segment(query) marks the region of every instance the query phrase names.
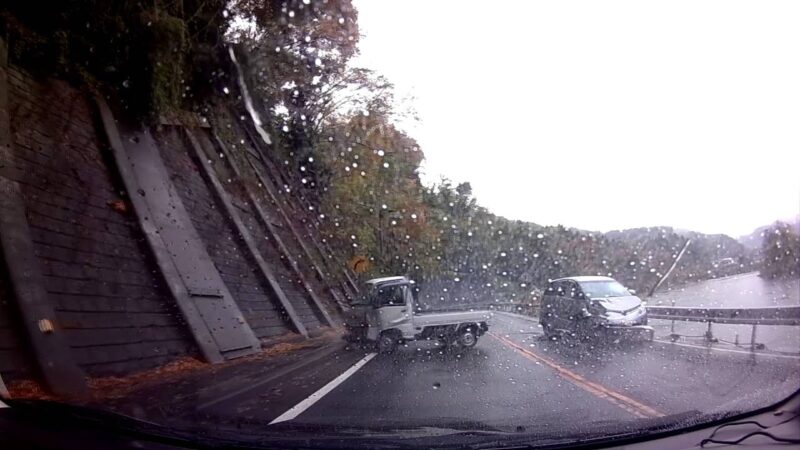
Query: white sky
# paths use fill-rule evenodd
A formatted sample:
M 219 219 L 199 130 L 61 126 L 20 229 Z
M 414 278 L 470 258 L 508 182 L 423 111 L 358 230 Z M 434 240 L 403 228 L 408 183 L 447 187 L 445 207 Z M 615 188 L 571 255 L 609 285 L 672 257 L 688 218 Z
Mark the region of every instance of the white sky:
M 480 204 L 505 217 L 600 231 L 641 226 L 662 225 L 737 236 L 779 218 L 792 218 L 800 211 L 800 2 L 723 1 L 486 1 L 356 0 L 362 37 L 357 65 L 377 70 L 396 84 L 399 96 L 413 93 L 422 123 L 405 127 L 420 143 L 426 155 L 424 180 L 429 183 L 444 175 L 454 181 L 469 181 Z

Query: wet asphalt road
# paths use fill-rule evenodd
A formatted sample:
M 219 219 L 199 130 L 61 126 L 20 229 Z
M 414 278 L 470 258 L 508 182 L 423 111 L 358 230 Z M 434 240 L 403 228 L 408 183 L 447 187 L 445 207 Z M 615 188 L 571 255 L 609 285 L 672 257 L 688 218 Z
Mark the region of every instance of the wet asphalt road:
M 212 395 L 196 405 L 205 422 L 224 427 L 279 427 L 288 424 L 367 428 L 406 426 L 462 427 L 485 426 L 506 430 L 567 429 L 566 424 L 591 426 L 606 423 L 637 425 L 637 421 L 669 419 L 672 415 L 748 411 L 780 401 L 800 388 L 800 356 L 765 351 L 756 355 L 723 345 L 709 346 L 686 340 L 673 344 L 667 340 L 668 327 L 658 325 L 655 342 L 623 342 L 606 346 L 542 340 L 539 324 L 533 319 L 498 312 L 487 335 L 481 337 L 475 349 L 444 351 L 431 342 L 410 343 L 389 355 L 377 355 L 310 405 L 307 398 L 340 376 L 371 352 L 365 349 L 349 348 L 343 343 L 325 351 L 322 358 L 260 384 L 253 378 L 236 390 L 236 395 Z M 297 416 L 276 426 L 268 423 L 300 404 Z
M 429 344 L 412 343 L 391 356 L 379 355 L 331 392 L 293 420 L 298 423 L 374 427 L 412 423 L 443 426 L 474 422 L 493 427 L 512 428 L 558 427 L 565 423 L 587 423 L 631 421 L 696 411 L 708 413 L 755 409 L 781 400 L 798 388 L 799 360 L 760 357 L 684 347 L 658 342 L 642 345 L 632 343 L 601 349 L 540 340 L 538 323 L 508 315 L 497 315 L 491 335 L 484 336 L 473 350 L 446 353 Z

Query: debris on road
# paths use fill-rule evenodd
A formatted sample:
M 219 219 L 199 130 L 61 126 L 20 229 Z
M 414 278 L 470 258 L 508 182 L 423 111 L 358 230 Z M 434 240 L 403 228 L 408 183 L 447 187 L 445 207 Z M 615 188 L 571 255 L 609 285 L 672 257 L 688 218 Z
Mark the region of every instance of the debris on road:
M 124 377 L 114 376 L 91 378 L 87 379 L 92 401 L 123 398 L 142 388 L 162 384 L 179 382 L 190 377 L 206 374 L 211 374 L 227 368 L 289 355 L 300 350 L 319 347 L 340 337 L 338 332 L 331 330 L 322 333 L 317 337 L 305 340 L 298 340 L 296 335 L 279 336 L 263 344 L 267 346 L 255 354 L 217 364 L 210 364 L 193 357 L 182 357 L 152 369 L 134 373 Z M 58 400 L 39 383 L 27 379 L 13 381 L 9 386 L 10 398 L 17 399 Z

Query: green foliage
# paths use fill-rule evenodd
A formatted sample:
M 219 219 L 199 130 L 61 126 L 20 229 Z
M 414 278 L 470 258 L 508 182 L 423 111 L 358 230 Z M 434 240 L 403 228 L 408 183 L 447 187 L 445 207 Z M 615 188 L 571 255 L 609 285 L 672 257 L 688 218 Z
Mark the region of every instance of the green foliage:
M 425 247 L 435 241 L 434 230 L 426 225 L 427 206 L 423 202 L 420 182 L 416 173 L 422 157 L 416 142 L 390 124 L 386 116 L 375 113 L 367 115 L 355 115 L 345 122 L 331 123 L 326 129 L 327 138 L 321 139 L 315 149 L 316 158 L 311 166 L 317 167 L 321 197 L 321 210 L 327 236 L 345 255 L 364 255 L 372 260 L 375 273 L 420 273 L 433 270 L 438 263 Z
M 765 278 L 797 277 L 800 273 L 800 234 L 788 224 L 780 222 L 776 222 L 773 226 L 764 231 L 762 246 L 762 256 L 760 275 Z
M 668 269 L 688 238 L 693 242 L 668 282 L 674 284 L 726 275 L 715 273 L 714 261 L 727 257 L 737 259 L 739 273 L 747 270 L 745 248 L 730 237 L 677 232 L 669 227 L 645 228 L 608 233 L 593 233 L 557 226 L 546 227 L 496 216 L 477 204 L 468 182 L 454 185 L 447 179 L 430 188 L 424 187 L 416 175 L 423 156 L 415 141 L 393 126 L 388 116 L 378 114 L 358 115 L 329 124 L 315 146 L 315 160 L 303 167 L 314 165 L 319 181 L 322 218 L 328 240 L 346 256 L 363 255 L 373 260 L 372 270 L 366 277 L 406 274 L 420 282 L 438 286 L 448 286 L 449 292 L 471 292 L 483 300 L 535 300 L 538 292 L 552 279 L 572 275 L 602 275 L 615 277 L 626 285 L 642 292 L 648 291 Z
M 57 2 L 30 0 L 25 2 L 7 2 L 0 6 L 0 24 L 9 36 L 10 55 L 14 62 L 42 75 L 63 77 L 79 84 L 88 84 L 118 97 L 125 108 L 140 117 L 154 117 L 183 108 L 191 107 L 199 94 L 207 94 L 214 81 L 210 74 L 221 68 L 219 55 L 224 44 L 222 37 L 227 29 L 229 19 L 222 14 L 226 1 L 220 0 L 135 1 L 68 0 Z
M 397 110 L 391 83 L 376 73 L 349 66 L 358 44 L 357 13 L 350 0 L 311 1 L 293 0 L 172 0 L 132 1 L 68 0 L 55 4 L 39 0 L 0 5 L 0 24 L 10 37 L 12 59 L 31 68 L 116 92 L 125 107 L 139 115 L 152 117 L 202 104 L 204 112 L 221 117 L 242 107 L 235 93 L 237 84 L 225 46 L 233 45 L 241 73 L 274 143 L 272 156 L 303 182 L 305 196 L 316 203 L 326 240 L 339 252 L 342 260 L 360 254 L 372 260 L 369 276 L 407 274 L 419 281 L 476 301 L 533 299 L 550 279 L 571 275 L 608 275 L 641 292 L 649 289 L 668 268 L 687 239 L 693 243 L 670 279 L 676 283 L 718 276 L 712 263 L 722 258 L 736 258 L 743 272 L 749 266 L 743 246 L 727 237 L 684 233 L 663 227 L 638 229 L 604 234 L 510 220 L 496 216 L 478 204 L 468 182 L 454 185 L 446 179 L 431 187 L 423 186 L 417 174 L 424 156 L 416 141 L 394 125 L 403 113 Z M 765 241 L 763 276 L 797 273 L 797 235 L 781 229 Z M 233 105 L 211 94 L 221 92 L 226 87 Z M 235 152 L 236 136 L 222 135 Z
M 282 156 L 290 163 L 289 167 L 306 179 L 309 194 L 313 194 L 317 184 L 317 172 L 300 170 L 315 152 L 314 147 L 318 143 L 325 124 L 332 120 L 341 107 L 354 104 L 352 96 L 343 94 L 350 88 L 357 86 L 353 92 L 363 92 L 389 84 L 365 70 L 350 68 L 347 63 L 356 52 L 359 35 L 357 25 L 357 12 L 349 0 L 312 1 L 308 4 L 300 0 L 281 1 L 241 0 L 231 3 L 231 11 L 245 20 L 259 25 L 256 29 L 248 28 L 230 31 L 228 38 L 237 43 L 237 58 L 242 61 L 243 75 L 253 95 L 263 100 L 266 111 L 265 118 L 272 128 L 271 135 L 278 149 L 286 149 Z M 373 103 L 382 97 L 370 95 Z
M 150 37 L 152 51 L 148 54 L 149 66 L 151 72 L 149 89 L 152 97 L 150 109 L 156 112 L 167 112 L 181 105 L 186 75 L 184 67 L 188 45 L 187 39 L 188 33 L 185 22 L 173 16 L 157 16 L 153 15 L 148 20 L 152 29 Z

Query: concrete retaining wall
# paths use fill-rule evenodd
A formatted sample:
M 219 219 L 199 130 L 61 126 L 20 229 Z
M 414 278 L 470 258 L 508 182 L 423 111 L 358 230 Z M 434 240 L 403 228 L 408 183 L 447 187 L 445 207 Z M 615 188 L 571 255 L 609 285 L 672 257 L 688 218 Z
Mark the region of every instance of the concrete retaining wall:
M 0 66 L 0 144 L 7 141 L 0 154 L 0 179 L 15 192 L 22 207 L 13 210 L 0 201 L 0 214 L 17 214 L 12 222 L 26 233 L 13 233 L 0 220 L 0 237 L 26 239 L 34 258 L 27 262 L 45 290 L 33 304 L 20 301 L 23 287 L 7 267 L 16 263 L 11 248 L 0 254 L 0 375 L 9 380 L 40 377 L 55 391 L 59 391 L 57 374 L 50 374 L 42 346 L 31 346 L 32 341 L 63 345 L 59 361 L 75 368 L 72 385 L 84 376 L 122 375 L 158 366 L 179 357 L 208 355 L 195 328 L 204 321 L 188 320 L 187 297 L 177 301 L 174 282 L 164 270 L 164 257 L 152 247 L 152 231 L 142 226 L 148 219 L 132 204 L 130 195 L 145 195 L 126 192 L 131 173 L 119 168 L 119 145 L 113 150 L 108 114 L 102 117 L 92 94 L 61 81 L 38 79 L 12 63 Z M 243 125 L 226 129 L 224 139 L 216 135 L 214 128 L 200 127 L 195 123 L 149 127 L 168 174 L 168 184 L 175 189 L 204 248 L 249 329 L 263 341 L 288 333 L 308 333 L 339 323 L 345 285 L 342 268 L 331 254 L 323 255 L 317 239 L 302 217 L 288 215 L 284 209 L 294 201 L 275 202 L 257 174 L 274 189 L 281 189 L 285 175 L 272 174 L 262 158 L 264 149 L 220 148 L 227 141 L 243 143 L 250 140 Z M 230 160 L 198 160 L 196 150 L 187 139 L 191 132 L 209 155 L 230 151 Z M 220 200 L 220 185 L 229 205 Z M 198 164 L 210 162 L 210 173 Z M 249 241 L 240 233 L 244 226 Z

